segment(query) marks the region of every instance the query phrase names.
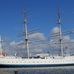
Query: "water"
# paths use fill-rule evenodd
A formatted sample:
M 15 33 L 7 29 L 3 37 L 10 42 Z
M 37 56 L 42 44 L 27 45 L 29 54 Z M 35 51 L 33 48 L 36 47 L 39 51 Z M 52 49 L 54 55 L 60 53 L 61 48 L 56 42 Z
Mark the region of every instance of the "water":
M 52 69 L 48 70 L 50 69 L 46 69 L 44 70 L 29 70 L 18 72 L 18 74 L 74 74 L 74 69 Z
M 74 69 L 34 69 L 30 70 L 22 70 L 18 71 L 18 74 L 74 74 Z M 16 74 L 12 71 L 4 71 L 6 72 L 2 71 L 4 72 L 0 71 L 0 74 Z

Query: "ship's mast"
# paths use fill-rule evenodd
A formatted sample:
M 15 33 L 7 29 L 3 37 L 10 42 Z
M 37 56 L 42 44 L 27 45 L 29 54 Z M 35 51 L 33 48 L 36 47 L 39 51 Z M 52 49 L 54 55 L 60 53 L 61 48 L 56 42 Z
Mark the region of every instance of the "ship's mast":
M 1 56 L 3 51 L 2 44 L 2 39 L 0 35 L 0 54 Z
M 29 51 L 28 40 L 28 35 L 27 24 L 27 18 L 25 16 L 24 20 L 24 24 L 25 30 L 25 39 L 27 52 L 27 56 L 29 59 Z
M 60 11 L 58 7 L 58 18 L 57 23 L 59 26 L 59 38 L 60 44 L 61 56 L 63 57 L 64 56 L 63 52 L 63 48 L 62 39 L 62 35 L 61 22 Z

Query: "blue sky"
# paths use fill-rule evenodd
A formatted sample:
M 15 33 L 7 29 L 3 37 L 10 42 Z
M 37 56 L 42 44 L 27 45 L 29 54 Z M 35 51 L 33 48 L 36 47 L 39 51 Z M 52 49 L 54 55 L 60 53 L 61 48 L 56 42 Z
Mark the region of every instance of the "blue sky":
M 17 40 L 19 36 L 19 34 L 23 32 L 23 10 L 25 9 L 27 11 L 28 19 L 28 26 L 29 30 L 38 29 L 40 29 L 38 30 L 46 35 L 44 36 L 49 36 L 49 34 L 53 27 L 54 28 L 56 26 L 57 14 L 57 4 L 58 0 L 0 0 L 0 35 L 4 36 L 5 37 L 9 38 L 13 40 Z M 62 22 L 62 26 L 63 30 L 68 30 L 73 29 L 74 25 L 74 0 L 60 0 L 60 7 Z

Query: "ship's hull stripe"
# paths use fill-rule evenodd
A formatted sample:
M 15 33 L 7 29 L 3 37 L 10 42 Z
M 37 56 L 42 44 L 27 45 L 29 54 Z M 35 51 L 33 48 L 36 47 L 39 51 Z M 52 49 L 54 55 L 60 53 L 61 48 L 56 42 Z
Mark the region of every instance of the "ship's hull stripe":
M 46 64 L 41 64 L 37 65 L 39 64 L 35 65 L 12 65 L 0 64 L 0 68 L 26 68 L 39 67 L 59 67 L 70 66 L 74 66 L 74 64 L 50 64 L 52 65 Z

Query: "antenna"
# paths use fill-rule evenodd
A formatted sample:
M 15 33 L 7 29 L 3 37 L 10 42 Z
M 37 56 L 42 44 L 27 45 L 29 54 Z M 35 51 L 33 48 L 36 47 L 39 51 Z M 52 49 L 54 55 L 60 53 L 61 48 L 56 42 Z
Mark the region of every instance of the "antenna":
M 60 44 L 61 56 L 63 57 L 64 56 L 63 51 L 62 38 L 62 33 L 61 24 L 61 20 L 59 7 L 58 5 L 58 13 L 57 17 L 58 15 L 57 23 L 59 26 L 59 38 Z
M 29 59 L 29 51 L 28 40 L 28 35 L 27 24 L 27 17 L 24 11 L 24 21 L 25 33 L 25 39 L 27 52 L 27 56 Z

